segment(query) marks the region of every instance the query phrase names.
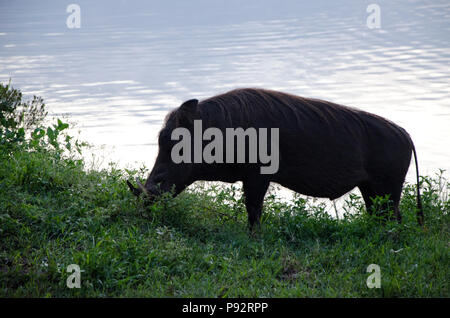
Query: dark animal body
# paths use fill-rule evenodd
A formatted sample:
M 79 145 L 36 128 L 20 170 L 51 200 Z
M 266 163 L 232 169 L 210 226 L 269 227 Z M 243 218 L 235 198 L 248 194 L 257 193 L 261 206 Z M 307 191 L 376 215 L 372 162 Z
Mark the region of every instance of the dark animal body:
M 258 223 L 261 215 L 263 200 L 270 182 L 274 182 L 301 194 L 317 197 L 336 199 L 356 187 L 360 188 L 368 213 L 372 211 L 372 198 L 389 195 L 397 219 L 401 221 L 399 203 L 403 185 L 411 159 L 411 153 L 415 155 L 416 171 L 418 180 L 417 159 L 413 143 L 409 135 L 405 130 L 389 120 L 367 112 L 321 100 L 301 97 L 271 90 L 249 88 L 233 90 L 201 101 L 189 100 L 169 114 L 159 136 L 159 152 L 153 169 L 143 187 L 135 188 L 128 182 L 130 188 L 136 196 L 143 192 L 150 196 L 156 195 L 174 188 L 175 196 L 192 183 L 198 180 L 231 182 L 242 181 L 250 228 Z M 279 128 L 279 170 L 274 174 L 260 174 L 260 164 L 234 163 L 183 163 L 175 164 L 171 159 L 171 148 L 174 144 L 170 134 L 175 128 L 184 127 L 191 131 L 195 119 L 202 119 L 203 129 L 214 127 L 224 130 L 229 127 Z M 423 215 L 420 200 L 419 184 L 417 184 L 418 216 L 418 223 L 423 224 Z

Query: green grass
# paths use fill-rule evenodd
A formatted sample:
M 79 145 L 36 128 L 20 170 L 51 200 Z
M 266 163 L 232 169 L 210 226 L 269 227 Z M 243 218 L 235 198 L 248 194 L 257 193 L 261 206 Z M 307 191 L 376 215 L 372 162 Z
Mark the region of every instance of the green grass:
M 60 121 L 51 127 L 30 130 L 21 129 L 10 119 L 0 131 L 0 297 L 449 297 L 449 241 L 450 184 L 440 175 L 422 178 L 422 197 L 425 215 L 425 229 L 417 226 L 415 185 L 405 184 L 401 205 L 404 223 L 389 222 L 381 226 L 380 220 L 365 213 L 361 198 L 351 194 L 344 208 L 349 212 L 339 219 L 332 218 L 323 205 L 298 197 L 291 202 L 284 202 L 272 194 L 266 196 L 262 226 L 256 236 L 250 236 L 247 229 L 247 218 L 240 188 L 235 186 L 206 187 L 202 183 L 192 187 L 175 198 L 163 197 L 148 208 L 130 193 L 125 183 L 126 178 L 145 177 L 145 169 L 131 171 L 118 169 L 112 164 L 108 170 L 87 169 L 79 154 L 82 145 L 64 133 L 67 125 Z M 366 270 L 370 264 L 378 264 L 381 270 L 381 288 L 369 289 L 365 282 L 370 275 Z M 68 288 L 65 283 L 70 274 L 66 269 L 72 263 L 81 267 L 81 288 Z
M 18 148 L 12 151 L 0 151 L 0 268 L 0 295 L 11 297 L 109 297 L 113 296 L 136 297 L 358 297 L 449 297 L 449 199 L 445 196 L 450 185 L 440 178 L 424 178 L 422 186 L 426 225 L 425 231 L 417 226 L 415 212 L 415 186 L 406 185 L 402 199 L 403 223 L 389 222 L 382 227 L 377 219 L 365 214 L 360 198 L 354 197 L 347 204 L 353 212 L 340 219 L 333 219 L 320 205 L 314 206 L 310 201 L 299 198 L 290 203 L 280 201 L 273 195 L 267 196 L 262 226 L 255 238 L 248 235 L 241 190 L 235 187 L 217 187 L 208 190 L 200 185 L 183 193 L 175 199 L 165 198 L 147 208 L 129 192 L 124 179 L 143 174 L 138 171 L 124 171 L 113 168 L 101 171 L 85 171 L 82 160 L 61 156 L 51 149 L 29 150 Z M 67 268 L 69 264 L 78 264 L 82 270 L 80 290 L 66 288 Z M 366 267 L 373 262 L 381 267 L 381 289 L 368 289 Z

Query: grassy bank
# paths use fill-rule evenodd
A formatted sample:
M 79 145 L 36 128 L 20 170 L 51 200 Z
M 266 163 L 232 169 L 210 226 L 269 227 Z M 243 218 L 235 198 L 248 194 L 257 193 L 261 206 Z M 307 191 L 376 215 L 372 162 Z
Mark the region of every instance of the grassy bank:
M 403 223 L 389 222 L 383 227 L 378 220 L 365 214 L 361 197 L 351 196 L 346 205 L 349 213 L 339 219 L 332 218 L 323 207 L 301 197 L 289 203 L 281 202 L 274 194 L 266 197 L 262 227 L 256 238 L 248 235 L 241 190 L 235 187 L 217 187 L 209 190 L 199 184 L 173 199 L 163 198 L 147 208 L 130 193 L 125 183 L 126 178 L 145 177 L 144 170 L 121 170 L 112 166 L 107 170 L 87 170 L 80 155 L 82 145 L 64 133 L 68 126 L 60 121 L 48 127 L 20 125 L 20 119 L 7 120 L 3 115 L 0 146 L 0 297 L 9 297 L 219 297 L 449 297 L 450 265 L 449 259 L 450 201 L 448 195 L 449 183 L 441 177 L 421 177 L 426 227 L 422 229 L 417 225 L 415 186 L 406 184 L 401 204 Z M 381 288 L 369 289 L 365 282 L 370 275 L 366 270 L 370 264 L 378 264 L 381 270 Z M 71 263 L 81 267 L 81 288 L 68 288 L 65 283 L 70 274 L 66 270 Z M 5 106 L 9 99 L 3 98 L 2 102 Z

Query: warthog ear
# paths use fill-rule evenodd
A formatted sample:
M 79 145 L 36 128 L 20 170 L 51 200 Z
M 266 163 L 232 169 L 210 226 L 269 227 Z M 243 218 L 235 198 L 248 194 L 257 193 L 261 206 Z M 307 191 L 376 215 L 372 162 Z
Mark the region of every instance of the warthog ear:
M 197 111 L 198 100 L 196 99 L 192 99 L 185 102 L 180 106 L 178 111 L 177 113 L 177 117 L 176 126 L 184 126 L 186 127 L 191 126 L 194 119 L 196 115 Z
M 190 113 L 195 114 L 197 109 L 198 101 L 197 99 L 190 99 L 192 100 L 185 101 L 180 107 L 180 111 Z

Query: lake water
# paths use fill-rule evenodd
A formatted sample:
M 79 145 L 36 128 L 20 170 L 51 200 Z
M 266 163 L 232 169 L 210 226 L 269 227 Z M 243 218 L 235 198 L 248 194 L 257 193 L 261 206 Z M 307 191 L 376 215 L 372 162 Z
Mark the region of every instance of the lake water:
M 353 106 L 387 117 L 405 128 L 413 138 L 417 149 L 421 174 L 434 174 L 439 168 L 450 169 L 450 1 L 377 1 L 380 11 L 380 28 L 370 29 L 367 25 L 367 7 L 373 1 L 237 1 L 233 0 L 171 1 L 1 1 L 0 5 L 0 81 L 5 83 L 11 78 L 14 87 L 19 88 L 27 95 L 35 94 L 43 97 L 52 115 L 69 115 L 71 120 L 78 123 L 82 138 L 96 145 L 105 145 L 103 153 L 107 160 L 117 161 L 123 166 L 153 165 L 157 149 L 157 135 L 166 113 L 183 101 L 192 98 L 202 99 L 238 87 L 264 87 Z M 66 24 L 67 7 L 71 2 L 80 5 L 81 28 L 69 29 Z M 414 182 L 415 170 L 412 163 L 407 179 Z

